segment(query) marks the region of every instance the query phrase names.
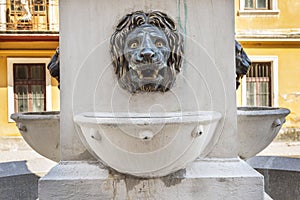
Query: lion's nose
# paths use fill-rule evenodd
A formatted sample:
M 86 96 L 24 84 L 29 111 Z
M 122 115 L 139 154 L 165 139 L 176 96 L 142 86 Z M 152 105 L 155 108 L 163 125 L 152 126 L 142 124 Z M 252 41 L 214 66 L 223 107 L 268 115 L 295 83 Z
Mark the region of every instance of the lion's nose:
M 143 49 L 140 53 L 140 57 L 143 59 L 150 59 L 154 58 L 155 54 L 155 53 L 152 49 L 148 48 Z

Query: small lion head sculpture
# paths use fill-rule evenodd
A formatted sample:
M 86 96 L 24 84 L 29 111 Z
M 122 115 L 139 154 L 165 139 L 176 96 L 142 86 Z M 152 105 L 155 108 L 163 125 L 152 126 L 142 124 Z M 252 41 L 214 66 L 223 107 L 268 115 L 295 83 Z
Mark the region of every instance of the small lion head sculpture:
M 157 11 L 146 13 L 142 11 L 137 11 L 123 17 L 117 26 L 116 30 L 111 37 L 111 53 L 114 67 L 120 86 L 132 93 L 139 91 L 146 91 L 150 92 L 155 91 L 159 91 L 164 92 L 169 90 L 174 84 L 176 78 L 176 74 L 180 71 L 182 63 L 183 49 L 183 38 L 177 29 L 174 21 L 164 13 Z

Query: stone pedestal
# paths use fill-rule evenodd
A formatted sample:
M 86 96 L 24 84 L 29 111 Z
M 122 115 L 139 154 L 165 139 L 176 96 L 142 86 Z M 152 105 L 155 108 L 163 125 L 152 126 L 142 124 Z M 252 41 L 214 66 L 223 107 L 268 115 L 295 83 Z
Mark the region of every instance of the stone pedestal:
M 146 179 L 123 175 L 115 172 L 109 171 L 97 162 L 77 161 L 70 161 L 62 162 L 51 170 L 48 175 L 44 177 L 40 180 L 39 195 L 39 200 L 76 199 L 87 199 L 92 200 L 96 199 L 107 200 L 112 199 L 117 200 L 140 199 L 155 200 L 153 199 L 166 200 L 187 200 L 200 199 L 207 200 L 230 199 L 257 200 L 264 199 L 263 176 L 259 174 L 242 160 L 236 159 L 207 159 L 203 160 L 197 160 L 189 164 L 185 169 L 164 177 Z

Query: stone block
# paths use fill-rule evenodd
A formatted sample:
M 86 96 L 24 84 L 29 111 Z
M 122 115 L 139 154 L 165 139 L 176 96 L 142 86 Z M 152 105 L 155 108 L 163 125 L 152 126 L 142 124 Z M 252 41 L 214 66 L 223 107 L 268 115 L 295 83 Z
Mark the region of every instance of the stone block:
M 248 163 L 264 176 L 265 190 L 270 196 L 276 200 L 300 200 L 300 159 L 294 158 L 290 158 L 270 156 L 259 156 L 248 160 Z
M 107 169 L 97 162 L 85 162 L 81 161 L 65 162 L 61 162 L 55 167 L 44 177 L 40 180 L 39 187 L 39 200 L 76 199 L 99 199 L 103 200 L 108 199 L 122 200 L 135 199 L 145 199 L 152 200 L 156 199 L 165 200 L 170 199 L 175 200 L 212 199 L 216 200 L 221 199 L 230 199 L 257 200 L 264 199 L 263 181 L 263 177 L 259 174 L 243 161 L 236 159 L 208 159 L 204 160 L 198 160 L 190 164 L 187 168 L 167 176 L 163 177 L 147 179 L 143 178 L 139 178 L 118 173 Z
M 7 200 L 27 200 L 36 199 L 38 196 L 38 181 L 40 177 L 35 174 L 29 170 L 26 165 L 26 161 L 18 161 L 15 162 L 0 163 L 0 199 Z

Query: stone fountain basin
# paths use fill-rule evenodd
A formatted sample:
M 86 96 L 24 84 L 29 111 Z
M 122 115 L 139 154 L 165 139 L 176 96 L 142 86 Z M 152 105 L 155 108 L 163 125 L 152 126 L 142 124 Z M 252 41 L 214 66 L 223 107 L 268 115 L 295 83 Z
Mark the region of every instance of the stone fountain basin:
M 268 146 L 276 136 L 285 120 L 285 116 L 289 115 L 289 110 L 283 108 L 261 107 L 238 107 L 237 115 L 238 127 L 238 140 L 239 156 L 244 159 L 251 158 Z M 15 113 L 10 117 L 15 120 L 24 139 L 34 150 L 45 157 L 57 162 L 60 160 L 59 137 L 60 139 L 59 122 L 60 117 L 58 112 L 34 112 L 30 113 Z M 23 131 L 25 127 L 27 131 Z
M 59 111 L 53 111 L 49 112 L 38 112 L 16 113 L 12 114 L 11 117 L 17 124 L 16 124 L 21 134 L 24 139 L 29 145 L 32 148 L 38 153 L 47 158 L 53 161 L 58 162 L 60 161 L 60 116 Z
M 198 157 L 204 157 L 203 153 L 206 148 L 213 145 L 212 140 L 218 122 L 221 117 L 220 113 L 212 111 L 200 111 L 198 112 L 181 112 L 159 113 L 100 113 L 83 113 L 75 116 L 74 121 L 80 128 L 81 137 L 87 149 L 98 159 L 103 163 L 119 172 L 142 177 L 149 177 L 164 176 L 183 168 L 190 162 L 194 160 Z
M 289 109 L 282 108 L 264 107 L 238 107 L 237 112 L 237 119 L 238 141 L 238 148 L 239 152 L 238 155 L 243 159 L 247 159 L 252 157 L 267 147 L 273 140 L 277 135 L 282 126 L 285 122 L 285 117 L 290 113 Z

